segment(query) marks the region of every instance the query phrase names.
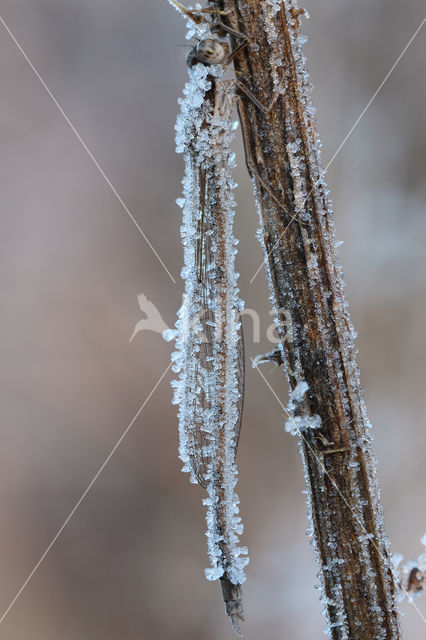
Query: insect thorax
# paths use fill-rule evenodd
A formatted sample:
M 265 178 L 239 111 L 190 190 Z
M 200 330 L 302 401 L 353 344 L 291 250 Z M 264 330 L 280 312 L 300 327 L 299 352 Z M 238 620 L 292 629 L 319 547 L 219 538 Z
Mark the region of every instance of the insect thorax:
M 198 62 L 208 65 L 221 64 L 225 61 L 229 53 L 229 45 L 224 41 L 220 40 L 217 38 L 207 37 L 197 43 L 191 50 L 188 55 L 187 62 L 189 67 L 191 67 Z

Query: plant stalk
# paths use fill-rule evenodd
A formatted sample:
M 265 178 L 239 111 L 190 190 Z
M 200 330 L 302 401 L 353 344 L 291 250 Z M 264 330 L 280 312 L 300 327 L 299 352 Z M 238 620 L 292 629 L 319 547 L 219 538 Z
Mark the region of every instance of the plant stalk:
M 371 426 L 367 419 L 355 356 L 354 333 L 349 314 L 341 272 L 336 259 L 333 216 L 320 158 L 320 143 L 316 131 L 300 35 L 300 21 L 303 11 L 295 2 L 271 0 L 212 0 L 210 4 L 226 12 L 223 22 L 246 38 L 248 44 L 233 58 L 237 76 L 267 109 L 263 111 L 245 95 L 240 98 L 239 109 L 245 141 L 248 166 L 254 182 L 260 221 L 259 237 L 262 244 L 284 368 L 292 395 L 289 410 L 299 438 L 299 446 L 305 472 L 312 532 L 330 638 L 334 640 L 396 640 L 400 635 L 388 541 L 384 527 L 374 459 L 371 452 Z M 235 47 L 242 42 L 233 37 Z

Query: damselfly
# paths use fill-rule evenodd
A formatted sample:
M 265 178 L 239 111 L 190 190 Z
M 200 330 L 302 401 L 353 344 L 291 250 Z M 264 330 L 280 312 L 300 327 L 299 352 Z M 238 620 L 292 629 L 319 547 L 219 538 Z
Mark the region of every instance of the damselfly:
M 178 315 L 175 334 L 177 351 L 173 354 L 174 370 L 180 376 L 172 383 L 175 389 L 174 402 L 179 405 L 180 456 L 193 482 L 197 482 L 206 489 L 208 551 L 212 567 L 206 570 L 206 577 L 211 580 L 220 579 L 227 612 L 237 633 L 243 616 L 240 584 L 245 580 L 244 568 L 248 561 L 246 548 L 239 546 L 239 536 L 243 529 L 238 512 L 238 498 L 235 492 L 237 473 L 235 462 L 241 424 L 244 383 L 244 362 L 240 312 L 243 306 L 239 296 L 235 267 L 236 241 L 233 234 L 234 202 L 232 170 L 235 158 L 230 148 L 237 124 L 232 117 L 236 102 L 235 79 L 224 79 L 224 69 L 230 55 L 230 48 L 224 37 L 220 37 L 205 20 L 193 20 L 185 8 L 170 0 L 191 19 L 191 29 L 199 40 L 188 56 L 189 80 L 186 85 L 176 126 L 177 151 L 184 154 L 185 166 L 183 198 L 178 202 L 183 210 L 182 238 L 185 264 L 182 274 L 185 284 L 183 303 Z

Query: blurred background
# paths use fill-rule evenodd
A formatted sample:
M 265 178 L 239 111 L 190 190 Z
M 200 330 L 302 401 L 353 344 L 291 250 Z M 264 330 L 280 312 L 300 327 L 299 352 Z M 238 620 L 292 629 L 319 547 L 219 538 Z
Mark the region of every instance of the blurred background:
M 95 166 L 7 31 L 0 23 L 1 248 L 2 319 L 1 323 L 0 574 L 0 611 L 6 610 L 42 554 L 169 364 L 171 348 L 158 333 L 143 330 L 128 344 L 135 325 L 143 316 L 136 297 L 141 291 L 155 304 L 166 324 L 173 325 L 181 299 L 180 211 L 174 203 L 181 191 L 182 159 L 174 154 L 176 103 L 186 79 L 184 22 L 165 0 L 1 0 L 1 15 L 176 280 L 174 284 Z M 419 540 L 426 529 L 425 501 L 426 395 L 423 382 L 426 371 L 426 220 L 425 216 L 426 90 L 424 74 L 426 30 L 424 26 L 328 170 L 328 179 L 335 205 L 337 233 L 353 321 L 358 332 L 359 362 L 375 439 L 385 516 L 393 550 L 413 559 L 422 551 Z M 172 407 L 168 372 L 0 626 L 0 638 L 43 640 L 175 639 L 224 640 L 233 638 L 217 585 L 204 580 L 203 569 L 208 566 L 202 489 L 190 485 L 178 459 L 176 407 Z M 323 638 L 315 564 L 305 531 L 304 484 L 295 440 L 283 431 L 283 411 L 257 372 L 248 367 L 245 414 L 239 452 L 241 510 L 250 557 L 245 588 L 245 638 L 291 639 Z M 341 0 L 305 1 L 312 19 L 303 23 L 323 151 L 326 165 L 425 16 L 423 0 Z M 271 322 L 264 272 L 248 284 L 263 259 L 255 236 L 257 220 L 239 141 L 237 234 L 241 241 L 238 260 L 242 298 L 261 317 L 260 344 L 253 344 L 250 318 L 246 318 L 247 353 L 250 357 L 271 349 L 266 335 Z M 425 624 L 412 606 L 403 603 L 405 639 L 424 638 Z M 286 381 L 279 370 L 267 365 L 263 370 L 274 390 L 286 403 Z M 426 617 L 426 597 L 415 602 Z

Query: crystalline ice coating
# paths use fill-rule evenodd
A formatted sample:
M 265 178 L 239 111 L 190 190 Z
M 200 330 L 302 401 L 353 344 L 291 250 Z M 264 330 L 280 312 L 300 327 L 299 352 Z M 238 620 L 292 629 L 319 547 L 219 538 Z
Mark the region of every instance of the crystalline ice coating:
M 316 414 L 305 413 L 306 409 L 302 408 L 302 404 L 304 400 L 305 396 L 309 389 L 308 385 L 305 380 L 300 380 L 290 394 L 289 405 L 288 403 L 287 412 L 289 417 L 285 424 L 285 430 L 292 435 L 297 435 L 304 431 L 311 429 L 317 429 L 321 428 L 322 422 L 320 416 Z
M 211 568 L 205 569 L 205 575 L 206 579 L 210 581 L 214 581 L 217 580 L 223 576 L 224 571 L 223 567 L 213 567 L 215 568 Z
M 418 567 L 421 571 L 426 572 L 426 553 L 422 553 L 424 554 L 419 555 L 417 560 L 418 566 Z
M 299 433 L 310 429 L 317 429 L 321 428 L 321 417 L 315 414 L 311 416 L 296 416 L 291 418 L 285 422 L 285 430 L 292 435 L 299 435 Z
M 238 514 L 238 498 L 235 492 L 237 477 L 235 458 L 241 410 L 241 326 L 239 314 L 244 305 L 239 297 L 235 267 L 236 241 L 232 230 L 235 204 L 233 193 L 235 182 L 232 177 L 232 169 L 235 165 L 235 156 L 230 147 L 235 135 L 236 124 L 232 117 L 236 99 L 231 81 L 223 79 L 221 66 L 207 67 L 199 63 L 189 69 L 189 80 L 185 86 L 176 125 L 176 150 L 184 155 L 185 173 L 183 180 L 183 196 L 178 203 L 182 208 L 183 219 L 181 233 L 184 250 L 184 266 L 182 276 L 185 282 L 183 301 L 176 324 L 176 352 L 173 357 L 174 367 L 179 376 L 173 383 L 174 401 L 178 406 L 180 446 L 179 453 L 192 482 L 199 482 L 207 491 L 206 505 L 207 539 L 211 568 L 205 571 L 207 579 L 216 580 L 225 574 L 235 585 L 245 581 L 244 568 L 248 561 L 246 548 L 239 546 L 239 536 L 242 532 L 241 520 Z M 214 89 L 215 98 L 213 106 L 211 89 Z
M 365 534 L 357 537 L 359 542 L 363 542 L 366 540 L 370 540 L 374 539 L 374 534 L 372 533 L 367 533 Z
M 296 386 L 291 395 L 291 402 L 294 403 L 299 403 L 302 401 L 305 394 L 309 389 L 309 387 L 305 381 L 300 381 Z
M 410 601 L 424 593 L 426 588 L 426 552 L 419 555 L 416 561 L 409 560 L 403 563 L 404 557 L 399 553 L 393 554 L 391 561 L 391 566 L 397 587 L 397 601 L 401 602 L 406 598 Z M 425 546 L 425 535 L 421 540 L 422 545 Z
M 170 329 L 166 329 L 162 334 L 163 339 L 167 342 L 169 342 L 175 339 L 177 335 L 177 331 Z
M 285 171 L 291 188 L 288 200 L 291 204 L 291 213 L 300 223 L 296 232 L 292 221 L 293 239 L 300 238 L 297 250 L 306 256 L 306 283 L 315 313 L 312 318 L 304 314 L 302 298 L 291 291 L 294 282 L 292 250 L 280 246 L 271 252 L 272 243 L 266 238 L 282 238 L 282 232 L 277 221 L 282 219 L 270 197 L 262 198 L 262 191 L 253 181 L 261 226 L 258 236 L 262 244 L 275 315 L 274 321 L 283 344 L 284 369 L 293 388 L 287 410 L 290 415 L 285 426 L 290 433 L 299 435 L 299 446 L 304 463 L 307 486 L 311 491 L 312 468 L 306 467 L 306 442 L 315 441 L 321 450 L 329 445 L 323 439 L 329 425 L 324 424 L 324 433 L 314 434 L 322 425 L 320 414 L 327 415 L 328 398 L 316 396 L 315 382 L 309 390 L 306 381 L 310 365 L 307 357 L 318 352 L 320 365 L 327 369 L 337 388 L 330 393 L 330 401 L 334 394 L 350 436 L 347 452 L 331 442 L 328 454 L 346 457 L 351 483 L 350 503 L 356 505 L 356 518 L 352 525 L 359 546 L 360 574 L 353 577 L 362 587 L 371 606 L 370 611 L 376 622 L 377 638 L 386 638 L 386 629 L 392 629 L 393 637 L 398 637 L 396 615 L 388 626 L 381 608 L 384 598 L 389 611 L 394 607 L 391 581 L 369 574 L 372 558 L 378 547 L 383 559 L 384 574 L 388 574 L 390 553 L 383 522 L 374 460 L 370 451 L 371 436 L 356 363 L 355 332 L 352 326 L 345 296 L 342 271 L 337 263 L 332 208 L 321 162 L 321 144 L 316 131 L 309 79 L 302 47 L 306 39 L 300 32 L 300 4 L 294 0 L 263 0 L 261 7 L 269 51 L 267 65 L 283 108 L 282 135 L 285 142 Z M 328 562 L 326 579 L 321 572 L 322 589 L 335 585 L 331 597 L 338 605 L 330 621 L 329 602 L 325 608 L 329 624 L 337 624 L 339 640 L 350 637 L 345 605 L 347 594 L 345 583 L 349 578 L 342 565 Z M 337 505 L 330 503 L 329 511 L 319 509 L 317 496 L 313 510 L 309 493 L 309 519 L 312 531 L 322 531 L 325 540 L 330 541 L 335 530 L 333 515 Z M 316 347 L 304 353 L 300 332 L 306 332 L 306 343 L 314 339 Z M 365 505 L 360 498 L 367 482 L 372 499 Z M 375 515 L 365 527 L 365 517 L 368 510 Z M 277 277 L 285 284 L 277 293 Z M 286 70 L 292 79 L 290 84 L 284 76 Z M 315 245 L 315 238 L 321 239 L 321 246 Z M 316 551 L 320 566 L 324 560 Z M 290 27 L 284 31 L 282 27 L 284 21 Z M 374 541 L 368 534 L 374 530 Z M 382 593 L 377 592 L 381 580 Z M 335 552 L 330 546 L 330 557 Z M 326 322 L 327 315 L 333 320 Z

